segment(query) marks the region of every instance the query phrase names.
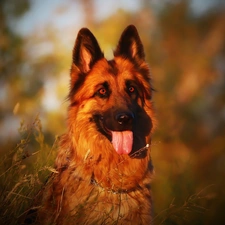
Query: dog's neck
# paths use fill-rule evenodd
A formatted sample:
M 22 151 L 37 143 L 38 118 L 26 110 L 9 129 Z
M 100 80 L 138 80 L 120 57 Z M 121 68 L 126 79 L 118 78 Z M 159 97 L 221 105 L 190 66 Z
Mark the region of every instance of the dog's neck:
M 115 190 L 112 188 L 105 188 L 100 185 L 95 179 L 93 176 L 91 179 L 91 182 L 90 183 L 95 186 L 99 188 L 103 191 L 104 191 L 115 194 L 127 194 L 135 191 L 138 190 L 142 189 L 141 186 L 137 185 L 135 188 L 127 189 L 121 189 Z

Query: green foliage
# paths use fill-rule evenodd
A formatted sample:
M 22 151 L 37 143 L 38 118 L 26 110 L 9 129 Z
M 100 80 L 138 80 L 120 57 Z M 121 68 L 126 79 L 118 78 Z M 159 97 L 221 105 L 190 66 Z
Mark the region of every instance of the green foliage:
M 53 164 L 57 139 L 55 143 L 52 147 L 46 144 L 42 130 L 41 123 L 38 116 L 30 126 L 25 125 L 22 121 L 19 130 L 21 137 L 20 141 L 17 143 L 16 147 L 3 155 L 0 160 L 0 224 L 15 224 L 18 219 L 31 205 L 35 196 L 40 188 L 43 186 L 50 172 L 54 172 Z

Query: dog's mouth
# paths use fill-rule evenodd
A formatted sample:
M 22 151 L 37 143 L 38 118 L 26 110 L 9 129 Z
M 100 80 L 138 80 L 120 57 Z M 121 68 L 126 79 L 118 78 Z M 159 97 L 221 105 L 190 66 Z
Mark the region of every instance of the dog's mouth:
M 133 132 L 131 131 L 125 130 L 127 131 L 111 131 L 112 135 L 112 143 L 114 148 L 118 154 L 128 154 L 132 151 L 133 143 Z
M 107 138 L 112 144 L 115 150 L 118 154 L 130 154 L 133 148 L 133 131 L 131 130 L 126 129 L 124 130 L 113 130 L 112 128 L 108 128 L 105 124 L 104 119 L 102 116 L 94 116 L 94 120 L 97 126 L 99 132 L 101 132 L 104 136 L 108 137 Z

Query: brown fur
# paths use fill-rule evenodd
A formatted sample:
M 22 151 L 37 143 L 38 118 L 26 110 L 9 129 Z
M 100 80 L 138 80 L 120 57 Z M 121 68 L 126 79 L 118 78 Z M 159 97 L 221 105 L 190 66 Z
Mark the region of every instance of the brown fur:
M 69 95 L 70 105 L 68 111 L 68 132 L 62 136 L 58 155 L 56 161 L 56 169 L 58 173 L 53 173 L 43 192 L 42 206 L 38 212 L 37 223 L 44 224 L 132 224 L 151 224 L 152 216 L 152 201 L 150 185 L 152 169 L 150 150 L 144 146 L 150 142 L 150 136 L 155 125 L 154 115 L 151 101 L 152 91 L 148 66 L 145 61 L 143 47 L 135 27 L 131 25 L 124 30 L 114 54 L 115 58 L 109 62 L 105 59 L 93 34 L 84 27 L 78 34 L 73 53 L 73 61 L 71 69 L 71 86 Z M 134 140 L 132 152 L 128 155 L 124 154 L 118 155 L 108 137 L 101 132 L 99 123 L 111 123 L 113 128 L 115 123 L 113 116 L 118 112 L 132 112 L 135 116 L 131 128 L 134 134 Z M 121 130 L 116 123 L 116 129 Z M 134 93 L 132 87 L 136 88 Z

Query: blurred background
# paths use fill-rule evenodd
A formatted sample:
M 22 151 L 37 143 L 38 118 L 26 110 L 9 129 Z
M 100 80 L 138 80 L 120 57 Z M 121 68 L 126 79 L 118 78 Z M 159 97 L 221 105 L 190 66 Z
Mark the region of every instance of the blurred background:
M 154 198 L 155 224 L 225 224 L 225 68 L 225 0 L 219 0 L 100 0 L 47 0 L 43 1 L 33 0 L 0 0 L 0 153 L 1 157 L 16 145 L 21 138 L 18 130 L 22 123 L 31 124 L 37 116 L 41 119 L 43 135 L 47 144 L 53 145 L 56 136 L 61 135 L 66 129 L 66 113 L 68 104 L 66 100 L 69 84 L 69 73 L 71 64 L 72 50 L 77 33 L 81 27 L 87 27 L 93 32 L 100 44 L 106 57 L 110 59 L 122 31 L 128 24 L 134 24 L 137 28 L 145 48 L 146 57 L 151 69 L 153 84 L 155 91 L 154 100 L 158 121 L 158 127 L 152 139 L 152 155 L 155 171 L 152 188 Z M 30 149 L 34 143 L 29 142 Z

